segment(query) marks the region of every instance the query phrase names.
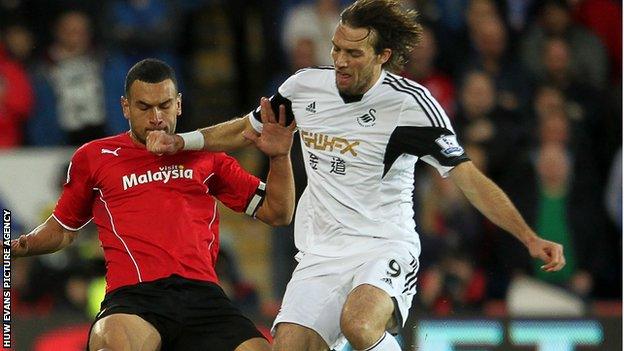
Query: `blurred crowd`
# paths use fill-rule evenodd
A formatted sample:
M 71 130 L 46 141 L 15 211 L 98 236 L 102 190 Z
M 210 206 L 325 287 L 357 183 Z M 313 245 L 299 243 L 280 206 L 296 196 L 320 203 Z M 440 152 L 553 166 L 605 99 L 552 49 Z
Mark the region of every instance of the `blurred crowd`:
M 471 160 L 506 191 L 532 227 L 545 238 L 564 244 L 568 265 L 559 273 L 544 274 L 519 242 L 484 219 L 450 182 L 443 180 L 427 166 L 417 165 L 414 197 L 416 219 L 423 246 L 416 309 L 439 315 L 479 310 L 491 299 L 503 299 L 513 278 L 523 274 L 556 286 L 584 300 L 621 299 L 622 203 L 621 139 L 622 105 L 622 12 L 620 0 L 407 0 L 404 6 L 417 9 L 424 27 L 423 38 L 401 74 L 427 87 L 447 112 Z M 185 109 L 178 130 L 186 131 L 239 116 L 254 108 L 260 95 L 272 95 L 283 80 L 302 67 L 330 64 L 331 37 L 341 10 L 349 1 L 327 0 L 307 1 L 125 0 L 96 1 L 0 0 L 0 149 L 36 146 L 78 146 L 87 141 L 128 130 L 119 105 L 126 71 L 137 61 L 146 57 L 160 57 L 177 70 Z M 88 305 L 102 284 L 103 261 L 95 233 L 90 233 L 64 253 L 24 261 L 13 274 L 19 301 L 13 305 L 15 313 L 46 313 L 61 308 L 97 311 L 97 303 Z M 280 299 L 295 262 L 291 227 L 276 228 L 272 248 L 274 298 Z M 228 283 L 232 296 L 254 314 L 264 311 L 256 292 L 237 268 L 235 251 L 224 251 L 220 263 L 221 278 Z M 294 162 L 299 192 L 306 184 L 300 159 Z M 293 158 L 300 158 L 300 150 L 294 147 Z

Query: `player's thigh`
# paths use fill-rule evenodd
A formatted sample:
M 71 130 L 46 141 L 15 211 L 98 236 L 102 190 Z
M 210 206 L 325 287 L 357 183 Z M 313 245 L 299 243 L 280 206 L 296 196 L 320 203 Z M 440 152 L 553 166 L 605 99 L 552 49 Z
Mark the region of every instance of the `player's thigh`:
M 367 326 L 376 329 L 382 327 L 395 333 L 402 326 L 407 317 L 415 291 L 416 275 L 418 268 L 418 259 L 406 249 L 399 247 L 392 247 L 379 255 L 377 259 L 371 260 L 356 269 L 353 281 L 353 288 L 348 295 L 341 314 L 341 328 L 345 325 L 360 325 L 359 322 L 367 321 Z
M 366 284 L 362 284 L 353 289 L 349 294 L 343 307 L 340 322 L 342 330 L 350 327 L 378 329 L 383 330 L 392 328 L 396 322 L 394 316 L 394 303 L 390 295 L 385 291 L 372 285 Z
M 91 330 L 89 338 L 89 351 L 96 351 L 102 349 L 138 351 L 158 351 L 161 347 L 161 336 L 154 326 L 137 315 L 117 313 L 109 315 L 95 322 Z
M 282 322 L 276 325 L 276 328 L 272 351 L 325 351 L 329 350 L 329 347 L 320 335 L 312 329 L 293 323 Z
M 295 271 L 286 289 L 280 310 L 274 322 L 272 333 L 276 334 L 276 326 L 282 323 L 288 323 L 315 331 L 325 342 L 330 347 L 341 338 L 339 321 L 341 310 L 347 295 L 352 289 L 351 282 L 353 278 L 352 270 L 345 270 L 344 266 L 350 262 L 340 262 L 336 265 L 333 259 L 328 262 L 315 262 L 309 271 Z M 288 329 L 294 328 L 296 335 L 302 334 L 296 326 Z M 289 332 L 285 337 L 291 337 Z

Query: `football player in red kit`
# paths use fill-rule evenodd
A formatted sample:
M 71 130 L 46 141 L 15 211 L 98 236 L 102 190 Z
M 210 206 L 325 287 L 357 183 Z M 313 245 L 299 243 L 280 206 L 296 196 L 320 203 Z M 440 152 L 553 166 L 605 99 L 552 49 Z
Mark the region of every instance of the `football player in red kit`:
M 89 350 L 269 350 L 269 345 L 251 322 L 230 301 L 219 286 L 215 268 L 219 247 L 219 219 L 217 211 L 217 200 L 235 211 L 243 212 L 271 225 L 285 225 L 291 221 L 294 207 L 294 185 L 289 155 L 295 123 L 286 127 L 283 107 L 277 122 L 267 99 L 261 101 L 263 118 L 266 124 L 261 135 L 247 135 L 270 159 L 270 168 L 266 184 L 247 172 L 232 158 L 223 153 L 192 151 L 168 155 L 155 155 L 146 150 L 145 141 L 148 134 L 156 129 L 174 134 L 177 119 L 181 114 L 181 96 L 178 91 L 174 71 L 162 61 L 146 59 L 133 66 L 126 77 L 125 94 L 121 102 L 124 115 L 129 121 L 131 131 L 90 142 L 79 148 L 72 157 L 66 183 L 52 216 L 30 233 L 11 242 L 13 257 L 38 255 L 54 252 L 69 245 L 83 226 L 93 219 L 97 226 L 106 261 L 107 293 L 89 336 Z

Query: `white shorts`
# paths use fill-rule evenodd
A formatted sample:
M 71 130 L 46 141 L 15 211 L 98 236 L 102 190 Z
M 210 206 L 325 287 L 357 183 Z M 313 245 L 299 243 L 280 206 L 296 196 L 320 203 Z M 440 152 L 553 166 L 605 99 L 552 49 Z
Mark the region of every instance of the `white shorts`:
M 330 348 L 342 342 L 344 338 L 340 330 L 340 318 L 343 306 L 349 293 L 356 287 L 363 284 L 370 284 L 383 290 L 391 296 L 395 305 L 395 315 L 399 328 L 405 324 L 416 288 L 416 275 L 419 265 L 416 250 L 411 250 L 404 244 L 393 244 L 387 243 L 378 249 L 357 255 L 337 258 L 330 258 L 307 254 L 299 254 L 300 260 L 286 289 L 281 308 L 274 322 L 272 330 L 273 334 L 278 323 L 286 322 L 298 324 L 314 330 L 322 337 Z

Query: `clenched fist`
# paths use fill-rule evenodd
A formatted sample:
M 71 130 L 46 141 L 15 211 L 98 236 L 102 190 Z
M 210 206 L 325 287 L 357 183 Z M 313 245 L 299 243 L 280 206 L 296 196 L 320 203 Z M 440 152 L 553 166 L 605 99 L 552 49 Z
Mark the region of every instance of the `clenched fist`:
M 147 134 L 146 140 L 146 146 L 147 150 L 151 152 L 159 155 L 166 154 L 173 154 L 180 150 L 184 147 L 184 142 L 182 138 L 178 135 L 167 134 L 165 131 L 152 131 Z
M 557 243 L 539 238 L 535 238 L 528 243 L 527 247 L 532 257 L 541 259 L 545 264 L 541 266 L 542 271 L 553 272 L 561 270 L 565 266 L 566 262 L 563 251 L 563 246 Z

